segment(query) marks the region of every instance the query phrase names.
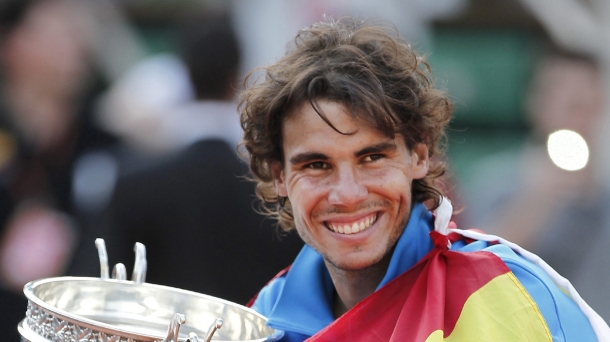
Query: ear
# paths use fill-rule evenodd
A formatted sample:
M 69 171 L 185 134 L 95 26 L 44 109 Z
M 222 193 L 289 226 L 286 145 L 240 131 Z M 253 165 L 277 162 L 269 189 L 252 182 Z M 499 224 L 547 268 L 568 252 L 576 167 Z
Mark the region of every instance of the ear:
M 418 143 L 411 151 L 412 165 L 412 173 L 413 179 L 421 179 L 425 177 L 428 172 L 429 168 L 429 164 L 428 148 L 426 144 L 422 143 Z
M 287 194 L 283 169 L 281 163 L 277 162 L 273 162 L 271 165 L 271 170 L 274 183 L 278 196 L 283 197 L 287 197 L 288 195 Z

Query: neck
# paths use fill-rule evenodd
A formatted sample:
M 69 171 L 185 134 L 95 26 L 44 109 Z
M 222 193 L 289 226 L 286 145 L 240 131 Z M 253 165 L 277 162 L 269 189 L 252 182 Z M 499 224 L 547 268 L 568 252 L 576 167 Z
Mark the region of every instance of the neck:
M 343 270 L 325 261 L 326 265 L 328 269 L 336 291 L 336 295 L 333 305 L 333 311 L 335 318 L 340 316 L 349 310 L 361 301 L 373 293 L 385 275 L 390 261 L 391 253 L 376 264 L 364 269 L 356 270 Z

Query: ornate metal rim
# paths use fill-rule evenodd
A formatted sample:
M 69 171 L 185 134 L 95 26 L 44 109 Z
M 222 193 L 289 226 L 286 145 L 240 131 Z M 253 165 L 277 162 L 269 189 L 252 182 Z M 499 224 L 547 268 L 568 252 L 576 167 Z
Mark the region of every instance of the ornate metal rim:
M 26 322 L 32 327 L 27 320 L 27 315 L 30 305 L 51 317 L 50 323 L 55 319 L 66 322 L 84 329 L 88 329 L 102 333 L 107 336 L 119 336 L 125 340 L 130 339 L 129 342 L 152 342 L 163 341 L 163 336 L 153 336 L 142 333 L 137 334 L 122 330 L 102 322 L 95 321 L 82 317 L 73 315 L 56 308 L 48 308 L 48 304 L 38 298 L 34 293 L 33 288 L 42 283 L 59 281 L 64 280 L 99 280 L 95 278 L 63 277 L 57 278 L 48 278 L 30 282 L 24 286 L 24 293 L 28 301 L 28 309 L 26 312 Z M 112 279 L 98 281 L 125 283 L 134 283 L 129 281 L 119 281 Z M 140 286 L 148 286 L 165 288 L 164 286 L 149 284 L 140 284 Z M 112 340 L 108 342 L 125 342 L 119 339 Z M 91 341 L 100 342 L 106 342 L 106 340 L 100 339 Z M 62 339 L 57 341 L 64 342 Z M 89 342 L 87 339 L 83 342 Z M 74 340 L 80 342 L 80 340 Z
M 145 341 L 117 335 L 109 334 L 93 329 L 78 325 L 73 322 L 60 318 L 36 305 L 29 300 L 26 313 L 25 324 L 28 326 L 23 329 L 29 329 L 41 337 L 54 342 L 145 342 Z M 153 340 L 159 342 L 163 340 Z
M 63 277 L 42 279 L 30 282 L 24 286 L 24 293 L 28 301 L 26 318 L 19 323 L 18 329 L 25 341 L 36 342 L 178 342 L 180 326 L 186 322 L 186 316 L 175 311 L 173 319 L 170 319 L 166 338 L 151 331 L 147 334 L 140 331 L 125 330 L 118 326 L 114 326 L 97 320 L 77 315 L 54 306 L 42 299 L 36 289 L 49 283 L 78 282 L 83 281 L 87 283 L 91 282 L 103 284 L 107 287 L 113 288 L 118 285 L 119 288 L 135 286 L 141 289 L 145 288 L 152 291 L 171 292 L 178 295 L 187 296 L 205 297 L 215 302 L 247 312 L 262 319 L 266 322 L 266 318 L 253 310 L 225 300 L 206 295 L 180 289 L 159 285 L 144 283 L 147 266 L 144 244 L 135 243 L 136 260 L 132 281 L 127 281 L 123 265 L 118 263 L 113 271 L 113 280 L 108 275 L 107 255 L 103 239 L 96 239 L 101 268 L 101 278 Z M 222 318 L 216 318 L 215 322 L 208 328 L 203 342 L 210 342 L 216 330 L 222 326 L 223 322 Z M 271 328 L 271 335 L 250 341 L 276 341 L 284 335 L 283 331 Z M 199 342 L 199 338 L 195 332 L 190 332 L 186 342 Z

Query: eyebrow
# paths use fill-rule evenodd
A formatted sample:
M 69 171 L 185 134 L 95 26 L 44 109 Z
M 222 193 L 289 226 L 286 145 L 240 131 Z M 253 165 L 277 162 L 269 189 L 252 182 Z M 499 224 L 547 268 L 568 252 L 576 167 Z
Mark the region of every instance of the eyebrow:
M 389 142 L 384 142 L 374 145 L 366 147 L 354 153 L 355 156 L 358 157 L 369 154 L 370 154 L 393 151 L 397 149 L 397 144 L 393 141 L 387 141 Z

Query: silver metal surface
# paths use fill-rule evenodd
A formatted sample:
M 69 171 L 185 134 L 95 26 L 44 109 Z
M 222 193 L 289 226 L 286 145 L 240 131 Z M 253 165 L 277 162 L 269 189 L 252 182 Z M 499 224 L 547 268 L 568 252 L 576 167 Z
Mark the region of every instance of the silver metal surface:
M 206 336 L 210 325 L 217 325 L 216 318 L 221 317 L 224 323 L 222 329 L 217 330 L 213 337 L 213 341 L 275 341 L 284 334 L 266 326 L 266 318 L 250 309 L 221 299 L 192 292 L 153 284 L 136 284 L 132 281 L 104 280 L 93 278 L 62 277 L 45 279 L 28 283 L 24 288 L 24 292 L 29 301 L 26 318 L 20 326 L 21 330 L 32 332 L 49 341 L 72 341 L 72 336 L 77 341 L 129 341 L 138 342 L 167 341 L 168 331 L 176 313 L 182 313 L 186 318 L 184 324 L 179 325 L 178 341 L 185 341 L 191 332 L 201 336 Z M 27 340 L 33 341 L 22 333 Z
M 265 317 L 248 308 L 214 297 L 174 288 L 144 283 L 147 269 L 146 250 L 144 244 L 136 243 L 134 249 L 136 256 L 132 280 L 127 282 L 125 266 L 119 262 L 113 270 L 113 280 L 108 277 L 108 259 L 104 239 L 96 239 L 101 271 L 101 279 L 69 277 L 50 278 L 34 281 L 25 285 L 24 292 L 28 300 L 26 318 L 17 326 L 24 342 L 199 342 L 199 335 L 206 337 L 202 341 L 275 341 L 283 337 L 283 332 L 267 326 Z

